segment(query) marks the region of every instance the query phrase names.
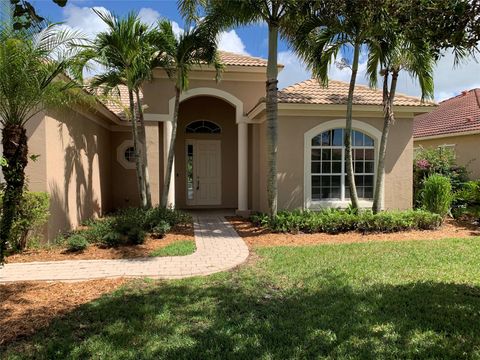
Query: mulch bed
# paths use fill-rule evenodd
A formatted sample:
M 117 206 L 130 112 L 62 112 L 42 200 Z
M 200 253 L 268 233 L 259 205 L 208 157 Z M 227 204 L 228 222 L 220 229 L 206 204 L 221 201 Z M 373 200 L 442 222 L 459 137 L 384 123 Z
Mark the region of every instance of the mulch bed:
M 192 240 L 194 237 L 193 224 L 176 227 L 162 239 L 147 238 L 144 244 L 139 245 L 121 246 L 113 248 L 106 248 L 95 245 L 90 246 L 82 252 L 68 252 L 65 247 L 55 247 L 43 249 L 30 249 L 18 254 L 14 254 L 6 258 L 6 263 L 42 262 L 47 261 L 76 260 L 114 259 L 130 258 L 147 257 L 154 250 L 165 247 L 174 242 L 188 240 Z
M 480 237 L 480 228 L 466 222 L 460 222 L 449 219 L 438 230 L 424 231 L 420 231 L 416 230 L 393 233 L 362 234 L 357 232 L 351 232 L 333 235 L 324 233 L 308 234 L 301 233 L 297 234 L 273 233 L 265 229 L 260 228 L 254 225 L 249 221 L 240 217 L 228 217 L 227 219 L 233 226 L 249 247 L 268 246 L 295 246 L 325 244 L 339 244 L 378 241 L 394 241 L 417 240 L 435 240 L 449 238 L 455 238 Z
M 36 331 L 49 325 L 52 320 L 68 313 L 80 306 L 116 289 L 127 281 L 127 279 L 115 279 L 95 280 L 82 282 L 64 283 L 34 282 L 25 282 L 9 284 L 0 284 L 0 349 L 13 341 L 21 339 L 36 332 Z

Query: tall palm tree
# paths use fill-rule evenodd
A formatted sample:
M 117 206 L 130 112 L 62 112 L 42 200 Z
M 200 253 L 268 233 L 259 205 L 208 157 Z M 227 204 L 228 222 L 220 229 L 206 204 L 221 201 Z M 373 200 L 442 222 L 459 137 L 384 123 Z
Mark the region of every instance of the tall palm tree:
M 216 40 L 216 35 L 215 30 L 205 24 L 201 24 L 186 31 L 177 38 L 174 33 L 170 22 L 166 21 L 160 21 L 158 25 L 158 31 L 156 35 L 156 43 L 158 47 L 158 53 L 157 64 L 165 69 L 166 73 L 174 83 L 175 91 L 174 114 L 172 121 L 172 127 L 171 140 L 168 151 L 168 156 L 163 190 L 161 200 L 161 207 L 168 207 L 168 196 L 174 159 L 174 149 L 176 137 L 178 118 L 180 98 L 182 92 L 188 89 L 189 85 L 189 73 L 193 66 L 198 65 L 215 66 L 218 81 L 222 65 L 218 59 Z
M 422 100 L 426 98 L 433 98 L 434 91 L 433 72 L 435 61 L 434 51 L 429 46 L 427 42 L 423 40 L 410 41 L 403 36 L 399 30 L 395 31 L 391 31 L 393 26 L 389 27 L 384 37 L 370 43 L 369 52 L 368 67 L 367 72 L 369 76 L 371 86 L 376 87 L 378 80 L 377 73 L 380 73 L 382 80 L 384 120 L 382 135 L 379 150 L 377 169 L 377 173 L 372 211 L 376 213 L 381 210 L 382 198 L 382 190 L 384 183 L 385 158 L 388 138 L 390 129 L 394 122 L 395 118 L 393 106 L 396 92 L 397 82 L 399 74 L 402 70 L 406 72 L 413 78 L 417 79 L 421 89 L 422 96 Z
M 75 61 L 75 53 L 68 49 L 81 39 L 78 33 L 60 29 L 52 24 L 38 33 L 26 30 L 15 31 L 9 26 L 0 27 L 0 122 L 2 126 L 3 162 L 2 166 L 5 182 L 2 216 L 0 227 L 0 263 L 2 263 L 5 250 L 11 238 L 11 231 L 18 205 L 22 197 L 25 183 L 25 168 L 28 162 L 28 150 L 27 137 L 25 125 L 32 117 L 50 107 L 60 107 L 73 104 L 84 100 L 80 86 L 74 81 L 64 76 Z
M 373 0 L 346 0 L 342 1 L 308 1 L 301 7 L 297 15 L 291 19 L 298 24 L 291 26 L 287 34 L 296 51 L 312 70 L 314 76 L 318 78 L 324 86 L 328 86 L 328 71 L 333 62 L 335 62 L 340 51 L 350 50 L 352 54 L 351 65 L 342 64 L 351 68 L 351 72 L 347 99 L 346 120 L 344 141 L 346 160 L 346 170 L 349 186 L 351 203 L 353 208 L 359 208 L 359 202 L 356 189 L 352 156 L 352 114 L 354 93 L 359 65 L 359 59 L 363 48 L 379 30 L 377 25 L 381 23 L 382 12 L 378 10 L 381 1 Z
M 142 84 L 151 78 L 152 71 L 156 50 L 151 44 L 154 30 L 150 29 L 148 25 L 142 23 L 137 14 L 129 13 L 125 18 L 119 18 L 109 13 L 99 11 L 93 10 L 107 26 L 108 30 L 98 34 L 91 45 L 87 47 L 83 53 L 85 65 L 89 60 L 94 60 L 103 66 L 106 71 L 94 77 L 90 83 L 91 87 L 102 89 L 104 93 L 110 93 L 120 86 L 127 86 L 129 101 L 129 107 L 128 116 L 131 121 L 137 177 L 137 184 L 139 191 L 141 207 L 151 207 L 151 198 L 148 171 L 148 161 L 146 153 L 146 137 L 140 93 Z
M 223 30 L 233 26 L 264 22 L 268 25 L 268 56 L 266 90 L 267 145 L 268 151 L 268 158 L 267 195 L 270 214 L 274 218 L 277 213 L 277 167 L 278 129 L 278 58 L 278 38 L 281 31 L 286 25 L 291 12 L 295 10 L 296 0 L 233 0 L 229 1 L 219 0 L 185 0 L 180 2 L 180 10 L 189 19 L 195 18 L 196 8 L 199 4 L 205 9 L 206 15 L 205 21 L 209 22 L 219 30 Z

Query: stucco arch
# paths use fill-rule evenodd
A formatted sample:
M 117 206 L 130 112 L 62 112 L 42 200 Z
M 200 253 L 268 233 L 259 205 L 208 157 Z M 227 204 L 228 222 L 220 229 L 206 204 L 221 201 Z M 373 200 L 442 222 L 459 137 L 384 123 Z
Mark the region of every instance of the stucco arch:
M 241 123 L 245 121 L 244 112 L 244 105 L 242 101 L 238 98 L 230 93 L 216 88 L 204 87 L 200 87 L 196 88 L 190 89 L 184 92 L 180 96 L 180 102 L 181 102 L 190 98 L 200 96 L 210 96 L 218 98 L 227 102 L 232 105 L 235 109 L 235 114 L 236 124 Z M 173 117 L 175 101 L 175 97 L 172 97 L 169 101 L 169 114 L 145 114 L 145 119 L 151 121 L 172 121 Z

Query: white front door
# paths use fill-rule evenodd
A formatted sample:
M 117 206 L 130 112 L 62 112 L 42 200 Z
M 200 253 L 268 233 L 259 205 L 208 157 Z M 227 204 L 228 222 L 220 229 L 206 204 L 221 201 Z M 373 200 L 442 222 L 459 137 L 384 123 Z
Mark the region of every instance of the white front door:
M 198 140 L 190 139 L 186 141 L 186 179 L 187 187 L 186 192 L 188 205 L 221 205 L 221 140 Z

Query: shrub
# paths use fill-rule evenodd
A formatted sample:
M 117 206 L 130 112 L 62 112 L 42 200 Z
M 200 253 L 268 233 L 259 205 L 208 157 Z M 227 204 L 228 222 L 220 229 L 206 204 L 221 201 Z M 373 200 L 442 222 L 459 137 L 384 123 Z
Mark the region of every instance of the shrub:
M 144 221 L 144 229 L 147 231 L 152 231 L 155 227 L 164 223 L 168 223 L 170 227 L 173 227 L 182 224 L 186 224 L 191 223 L 192 219 L 190 215 L 184 212 L 178 210 L 172 209 L 167 209 L 159 207 L 155 207 L 146 211 Z
M 450 211 L 451 205 L 453 199 L 452 188 L 449 178 L 438 174 L 433 174 L 424 180 L 423 185 L 423 189 L 421 190 L 420 197 L 422 208 L 434 213 L 438 214 L 444 218 Z
M 158 224 L 153 227 L 152 231 L 151 231 L 155 238 L 163 238 L 166 234 L 171 228 L 170 224 L 165 221 L 161 220 Z
M 89 243 L 85 237 L 79 234 L 75 234 L 71 236 L 70 236 L 67 241 L 67 247 L 68 251 L 73 252 L 77 252 L 85 250 L 88 246 Z
M 85 223 L 86 228 L 76 232 L 82 234 L 86 238 L 89 243 L 103 243 L 103 238 L 107 235 L 114 231 L 115 221 L 115 217 L 105 217 L 105 218 L 93 220 L 90 220 Z
M 456 191 L 462 187 L 462 184 L 468 180 L 468 172 L 465 166 L 459 166 L 456 162 L 454 149 L 439 147 L 441 148 L 420 148 L 415 154 L 413 170 L 414 168 L 414 198 L 417 205 L 421 205 L 420 193 L 423 187 L 424 180 L 429 176 L 433 174 L 439 174 L 449 178 L 453 191 Z
M 453 215 L 457 218 L 467 216 L 465 217 L 480 219 L 480 180 L 475 181 L 470 181 L 465 183 L 454 195 L 452 210 Z
M 316 233 L 320 232 L 332 234 L 342 233 L 355 230 L 365 233 L 374 232 L 392 232 L 416 229 L 428 230 L 437 228 L 442 222 L 442 218 L 437 214 L 422 210 L 415 210 L 392 212 L 388 211 L 374 214 L 370 211 L 353 212 L 348 210 L 326 209 L 317 212 L 309 211 L 285 211 L 279 212 L 278 216 L 274 219 L 262 214 L 256 214 L 251 218 L 253 222 L 259 226 L 265 227 L 274 232 L 282 232 L 295 233 L 300 231 L 306 233 Z
M 101 244 L 107 247 L 116 247 L 122 245 L 126 243 L 126 236 L 123 235 L 115 231 L 111 231 L 103 236 L 100 241 Z
M 30 241 L 39 233 L 43 225 L 47 222 L 49 215 L 49 207 L 50 203 L 48 194 L 43 192 L 25 192 L 17 210 L 17 214 L 12 227 L 12 240 L 10 244 L 11 248 L 16 251 L 25 249 Z M 2 216 L 3 200 L 3 192 L 0 192 L 0 217 Z

